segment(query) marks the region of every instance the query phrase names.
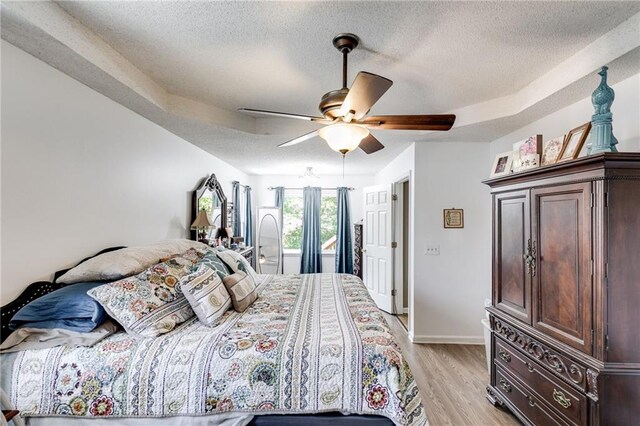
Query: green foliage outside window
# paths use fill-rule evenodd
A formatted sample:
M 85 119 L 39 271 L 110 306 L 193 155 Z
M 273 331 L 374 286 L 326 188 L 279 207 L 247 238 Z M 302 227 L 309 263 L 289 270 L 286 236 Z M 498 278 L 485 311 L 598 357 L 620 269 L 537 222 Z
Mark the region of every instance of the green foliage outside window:
M 295 249 L 299 250 L 301 248 L 303 215 L 303 197 L 301 196 L 285 196 L 283 208 L 283 245 L 285 249 Z M 337 231 L 337 198 L 334 196 L 322 196 L 321 209 L 321 238 L 322 244 L 329 243 L 325 249 L 329 249 L 333 248 L 330 240 L 335 239 Z

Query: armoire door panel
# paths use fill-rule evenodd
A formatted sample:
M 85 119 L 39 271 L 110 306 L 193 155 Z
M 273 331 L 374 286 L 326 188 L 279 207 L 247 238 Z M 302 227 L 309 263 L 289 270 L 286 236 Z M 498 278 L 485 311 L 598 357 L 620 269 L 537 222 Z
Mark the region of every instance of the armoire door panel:
M 526 270 L 524 255 L 530 236 L 529 209 L 529 191 L 518 191 L 495 195 L 494 201 L 495 217 L 494 228 L 494 271 L 493 275 L 494 297 L 493 303 L 495 307 L 512 316 L 526 323 L 531 323 L 531 293 L 530 280 Z
M 533 326 L 569 345 L 591 354 L 592 309 L 591 304 L 592 285 L 591 274 L 591 183 L 581 183 L 533 190 L 532 238 L 536 251 L 533 279 Z

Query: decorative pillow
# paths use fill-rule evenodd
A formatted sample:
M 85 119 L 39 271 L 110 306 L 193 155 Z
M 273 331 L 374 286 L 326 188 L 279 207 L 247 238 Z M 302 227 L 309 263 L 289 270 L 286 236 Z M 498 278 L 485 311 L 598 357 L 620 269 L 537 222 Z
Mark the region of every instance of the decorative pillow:
M 216 253 L 219 258 L 234 272 L 244 272 L 252 277 L 253 281 L 257 282 L 258 279 L 257 274 L 248 261 L 240 254 L 233 250 L 225 250 L 221 251 L 217 251 Z
M 207 325 L 212 325 L 218 321 L 230 307 L 232 303 L 231 298 L 221 279 L 216 272 L 205 264 L 201 264 L 201 266 L 193 273 L 184 277 L 180 281 L 180 286 L 184 295 L 200 321 Z
M 199 263 L 207 266 L 215 271 L 221 279 L 231 274 L 233 271 L 217 256 L 215 250 L 209 249 Z
M 51 329 L 56 328 L 69 330 L 77 332 L 90 332 L 103 322 L 107 316 L 105 311 L 99 303 L 87 295 L 87 291 L 104 284 L 104 282 L 92 282 L 72 284 L 54 291 L 29 303 L 17 312 L 9 323 L 9 328 L 14 330 L 20 327 L 26 327 L 42 329 Z
M 194 249 L 190 249 L 182 256 L 177 256 L 149 268 L 136 276 L 127 278 L 92 289 L 87 293 L 103 305 L 108 313 L 125 328 L 128 333 L 139 336 L 148 337 L 154 337 L 171 331 L 179 324 L 193 317 L 194 313 L 187 300 L 182 293 L 178 284 L 180 279 L 191 273 L 195 264 L 194 260 L 199 260 L 204 254 Z
M 78 332 L 65 329 L 55 328 L 51 329 L 22 327 L 18 329 L 9 335 L 0 346 L 0 353 L 3 353 L 50 348 L 57 346 L 66 346 L 70 347 L 81 346 L 91 346 L 118 331 L 118 326 L 110 320 L 107 320 L 90 332 Z
M 207 250 L 207 245 L 196 241 L 181 239 L 163 241 L 148 245 L 117 250 L 94 257 L 82 263 L 71 269 L 59 278 L 56 282 L 67 283 L 94 281 L 112 281 L 137 274 L 149 267 L 158 263 L 163 258 L 182 253 L 193 247 L 203 251 Z
M 243 312 L 257 299 L 256 284 L 255 280 L 251 276 L 244 272 L 240 271 L 228 276 L 223 279 L 224 284 L 229 293 L 230 294 L 234 309 L 239 312 Z

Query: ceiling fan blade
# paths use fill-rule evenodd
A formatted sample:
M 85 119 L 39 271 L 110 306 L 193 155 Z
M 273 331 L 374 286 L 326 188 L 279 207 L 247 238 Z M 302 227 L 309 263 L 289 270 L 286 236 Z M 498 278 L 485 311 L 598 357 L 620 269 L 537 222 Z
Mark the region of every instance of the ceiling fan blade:
M 301 136 L 278 145 L 278 147 L 286 147 L 294 145 L 302 142 L 312 138 L 318 135 L 319 130 L 315 130 L 315 131 L 310 132 Z
M 332 123 L 332 120 L 328 120 L 322 117 L 312 116 L 297 114 L 282 112 L 271 111 L 254 109 L 246 108 L 239 108 L 238 111 L 253 114 L 273 116 L 285 118 L 292 118 L 321 123 L 328 124 Z
M 371 133 L 361 141 L 359 147 L 367 154 L 371 154 L 376 152 L 384 148 L 384 144 L 380 143 Z
M 457 116 L 451 114 L 446 115 L 392 115 L 370 116 L 356 122 L 370 128 L 381 129 L 404 130 L 419 130 L 448 131 L 453 125 Z
M 365 116 L 371 108 L 391 86 L 393 82 L 386 78 L 366 72 L 360 71 L 356 77 L 341 107 L 342 116 L 347 118 L 346 122 L 350 120 L 349 114 L 352 110 L 353 117 L 358 120 Z

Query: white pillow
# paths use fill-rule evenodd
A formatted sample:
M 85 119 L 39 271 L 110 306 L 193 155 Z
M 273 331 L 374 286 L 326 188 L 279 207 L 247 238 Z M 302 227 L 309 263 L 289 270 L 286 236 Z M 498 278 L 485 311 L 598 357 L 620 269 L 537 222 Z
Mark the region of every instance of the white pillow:
M 126 248 L 102 254 L 90 259 L 71 269 L 59 278 L 56 282 L 69 283 L 99 281 L 112 281 L 140 273 L 149 267 L 160 262 L 160 259 L 186 252 L 190 247 L 205 251 L 209 246 L 199 242 L 185 239 L 176 239 L 163 241 L 143 246 Z
M 223 250 L 216 252 L 217 256 L 235 273 L 239 272 L 243 272 L 249 275 L 256 282 L 258 281 L 258 277 L 256 271 L 252 267 L 245 257 L 233 250 Z
M 206 265 L 201 265 L 196 271 L 191 274 L 184 277 L 180 280 L 180 286 L 183 294 L 186 298 L 200 321 L 207 325 L 213 325 L 218 321 L 231 306 L 231 297 L 217 272 Z

